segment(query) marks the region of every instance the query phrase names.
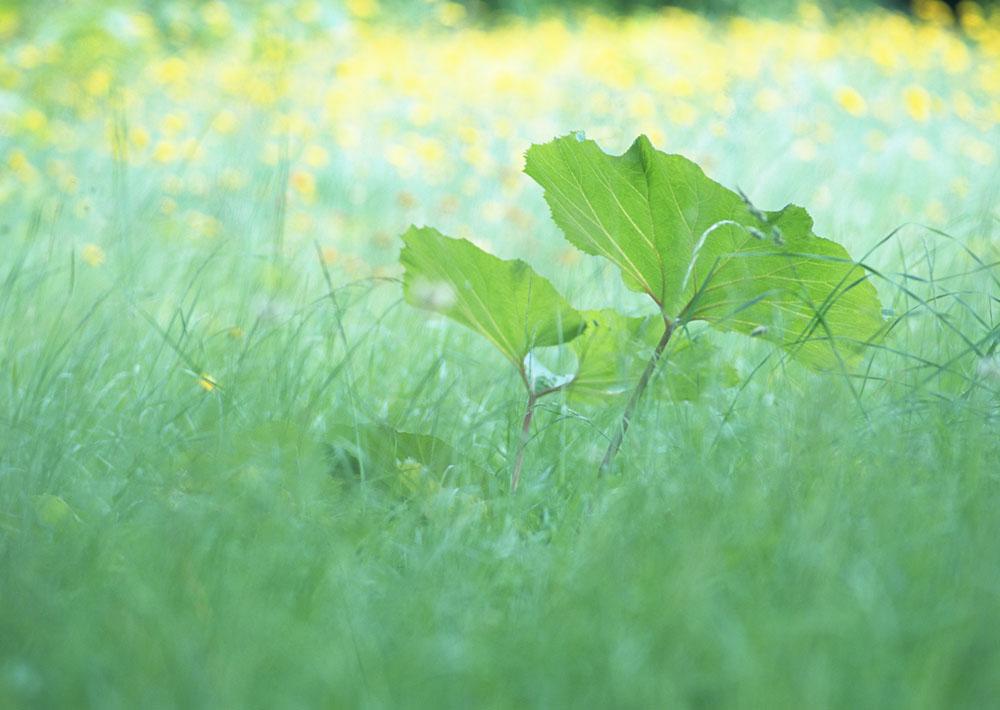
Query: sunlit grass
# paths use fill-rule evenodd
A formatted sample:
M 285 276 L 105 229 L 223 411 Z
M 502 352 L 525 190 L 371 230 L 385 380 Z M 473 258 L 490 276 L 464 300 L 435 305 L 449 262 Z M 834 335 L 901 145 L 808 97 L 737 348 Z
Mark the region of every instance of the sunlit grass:
M 1000 488 L 997 197 L 1000 192 L 1000 23 L 969 5 L 960 21 L 875 14 L 831 23 L 809 5 L 788 22 L 710 21 L 675 12 L 617 21 L 593 15 L 484 28 L 436 4 L 421 27 L 399 26 L 360 1 L 342 9 L 239 12 L 220 2 L 168 22 L 136 12 L 55 12 L 40 25 L 30 15 L 0 14 L 0 679 L 0 706 L 526 706 L 985 707 L 1000 694 Z M 596 260 L 573 252 L 550 224 L 540 192 L 519 172 L 526 147 L 577 128 L 617 151 L 643 131 L 661 148 L 686 154 L 769 209 L 794 201 L 811 209 L 818 234 L 835 238 L 870 266 L 893 329 L 854 376 L 811 374 L 753 339 L 716 335 L 719 378 L 706 380 L 695 403 L 649 396 L 610 479 L 595 474 L 620 408 L 572 408 L 553 400 L 539 411 L 518 496 L 507 493 L 523 403 L 513 371 L 474 335 L 401 303 L 397 236 L 412 222 L 433 224 L 505 256 L 524 255 L 581 308 L 616 306 L 640 314 L 645 305 Z M 363 485 L 332 465 L 331 437 L 373 422 L 444 439 L 462 455 L 452 469 L 366 471 Z

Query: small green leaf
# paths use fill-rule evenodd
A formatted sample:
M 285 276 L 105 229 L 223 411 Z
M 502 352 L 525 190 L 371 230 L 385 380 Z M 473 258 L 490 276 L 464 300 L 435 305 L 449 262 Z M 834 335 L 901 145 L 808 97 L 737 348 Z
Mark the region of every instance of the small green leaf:
M 553 218 L 570 242 L 587 253 L 603 256 L 617 265 L 628 288 L 648 294 L 668 317 L 684 321 L 705 320 L 717 328 L 761 336 L 781 345 L 808 364 L 826 369 L 857 360 L 865 344 L 882 329 L 881 308 L 875 289 L 842 246 L 812 234 L 812 220 L 802 208 L 792 205 L 776 212 L 761 212 L 738 194 L 707 178 L 699 166 L 683 157 L 658 152 L 643 135 L 621 156 L 606 155 L 594 142 L 571 135 L 528 150 L 525 172 L 543 187 Z
M 364 424 L 358 427 L 342 426 L 332 433 L 328 454 L 332 475 L 348 481 L 359 479 L 363 465 L 368 482 L 381 485 L 396 493 L 408 495 L 438 487 L 451 466 L 461 459 L 450 445 L 433 436 L 400 431 L 382 424 Z
M 480 249 L 467 240 L 450 238 L 431 228 L 411 227 L 403 236 L 405 246 L 399 258 L 404 267 L 404 296 L 411 305 L 444 314 L 487 338 L 523 373 L 525 358 L 533 348 L 569 342 L 584 330 L 584 321 L 547 280 L 536 273 L 522 260 L 503 260 Z
M 662 334 L 664 324 L 660 317 L 626 317 L 612 310 L 582 311 L 587 324 L 585 333 L 568 345 L 577 357 L 576 373 L 567 391 L 571 400 L 584 401 L 605 401 L 610 397 L 625 393 L 635 386 L 653 347 Z
M 52 527 L 58 527 L 69 523 L 80 522 L 80 518 L 64 499 L 51 493 L 34 496 L 34 507 L 39 520 L 47 526 Z

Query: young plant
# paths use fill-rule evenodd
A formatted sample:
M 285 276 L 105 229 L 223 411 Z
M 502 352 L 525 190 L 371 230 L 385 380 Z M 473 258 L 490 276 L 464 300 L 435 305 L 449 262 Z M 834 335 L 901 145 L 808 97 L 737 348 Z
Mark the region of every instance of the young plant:
M 882 329 L 881 306 L 875 290 L 864 271 L 839 244 L 812 234 L 812 219 L 803 208 L 793 205 L 771 212 L 760 211 L 744 197 L 709 179 L 696 164 L 681 156 L 658 152 L 643 135 L 622 156 L 609 155 L 577 133 L 529 149 L 524 171 L 542 186 L 554 220 L 572 244 L 587 253 L 604 257 L 618 267 L 626 287 L 646 294 L 657 307 L 662 320 L 662 334 L 626 405 L 620 425 L 607 450 L 600 470 L 607 471 L 620 447 L 641 398 L 673 334 L 686 323 L 702 320 L 719 329 L 735 331 L 772 341 L 806 364 L 817 369 L 847 369 L 859 359 L 865 346 Z
M 580 313 L 567 303 L 551 284 L 522 260 L 503 260 L 480 249 L 467 240 L 450 238 L 431 228 L 412 227 L 403 235 L 404 247 L 399 258 L 405 269 L 403 285 L 405 299 L 412 305 L 443 314 L 485 337 L 510 361 L 517 371 L 526 390 L 526 405 L 511 480 L 511 491 L 517 490 L 523 465 L 525 450 L 536 405 L 539 399 L 564 389 L 574 378 L 552 378 L 535 365 L 530 353 L 537 348 L 560 345 L 571 341 L 584 331 L 585 323 Z

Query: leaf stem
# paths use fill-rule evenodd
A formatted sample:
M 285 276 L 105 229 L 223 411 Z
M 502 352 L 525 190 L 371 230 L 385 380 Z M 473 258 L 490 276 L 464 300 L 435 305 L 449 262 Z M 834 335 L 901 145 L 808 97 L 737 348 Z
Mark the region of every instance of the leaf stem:
M 511 480 L 511 494 L 516 493 L 518 487 L 524 460 L 525 452 L 536 404 L 540 395 L 530 391 L 527 400 L 516 458 Z
M 635 388 L 625 408 L 620 426 L 611 441 L 599 469 L 599 475 L 602 475 L 610 470 L 613 461 L 619 450 L 639 402 L 676 328 L 676 322 L 665 317 L 665 330 Z

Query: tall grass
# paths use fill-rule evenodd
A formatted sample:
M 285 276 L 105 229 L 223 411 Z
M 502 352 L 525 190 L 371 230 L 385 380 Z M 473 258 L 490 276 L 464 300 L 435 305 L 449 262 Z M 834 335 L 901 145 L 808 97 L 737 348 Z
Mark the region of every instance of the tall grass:
M 576 305 L 641 311 L 642 303 L 594 258 L 573 259 L 544 217 L 541 195 L 504 186 L 509 173 L 460 172 L 422 186 L 357 153 L 332 151 L 311 205 L 288 204 L 289 158 L 261 165 L 255 130 L 228 144 L 211 138 L 200 162 L 115 164 L 97 149 L 71 158 L 84 190 L 72 198 L 19 187 L 0 218 L 0 707 L 969 707 L 989 707 L 1000 694 L 1000 351 L 995 169 L 944 149 L 928 162 L 903 158 L 918 127 L 900 124 L 883 152 L 857 153 L 867 129 L 842 116 L 816 163 L 794 157 L 792 107 L 768 114 L 751 111 L 755 84 L 749 79 L 733 93 L 741 108 L 726 139 L 699 125 L 669 128 L 673 148 L 694 155 L 769 207 L 793 199 L 814 208 L 820 232 L 844 242 L 864 261 L 887 309 L 888 336 L 872 346 L 862 372 L 816 375 L 757 340 L 706 332 L 718 348 L 692 402 L 668 398 L 669 379 L 683 375 L 668 361 L 649 387 L 611 477 L 596 474 L 622 406 L 574 407 L 553 397 L 538 407 L 517 496 L 508 493 L 523 403 L 513 370 L 473 334 L 403 305 L 393 269 L 398 230 L 441 213 L 446 228 L 476 225 L 504 256 L 523 249 Z M 413 473 L 406 461 L 365 460 L 357 473 L 339 466 L 333 441 L 374 424 L 442 438 L 458 453 L 451 467 Z M 634 128 L 561 103 L 525 129 L 543 141 L 544 124 L 593 119 L 614 136 Z M 166 199 L 223 223 L 218 233 L 205 235 L 164 209 Z M 228 193 L 206 178 L 246 162 L 248 186 Z M 881 85 L 845 58 L 823 66 L 877 93 Z M 41 167 L 56 149 L 0 136 L 0 149 L 25 151 Z M 948 200 L 947 228 L 921 226 L 927 206 Z M 943 115 L 924 129 L 946 136 L 973 128 Z M 97 143 L 112 112 L 73 125 Z M 177 176 L 212 189 L 169 192 L 163 182 Z M 818 95 L 826 90 L 819 74 L 799 79 Z M 303 210 L 319 225 L 310 232 L 294 222 Z M 942 186 L 964 178 L 965 199 Z M 492 156 L 506 162 L 506 142 Z

